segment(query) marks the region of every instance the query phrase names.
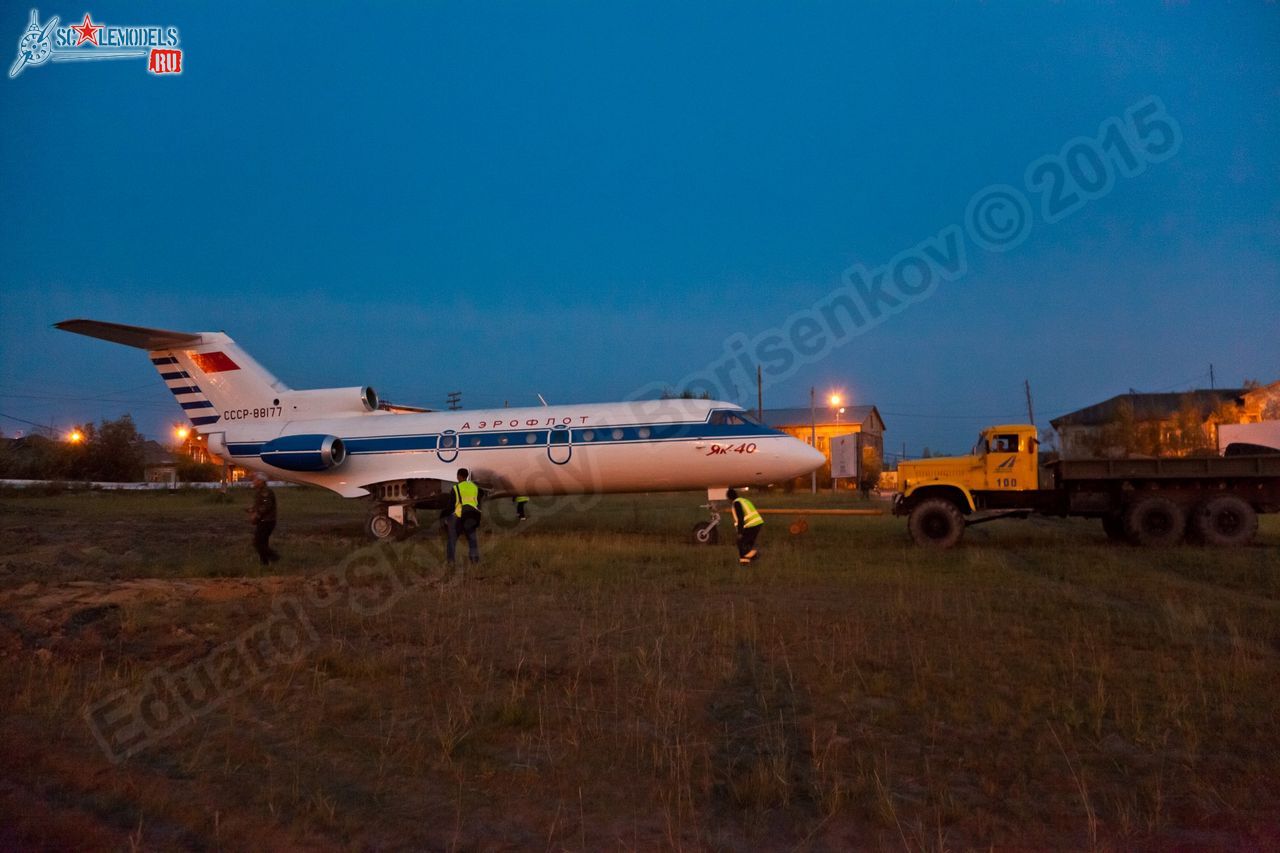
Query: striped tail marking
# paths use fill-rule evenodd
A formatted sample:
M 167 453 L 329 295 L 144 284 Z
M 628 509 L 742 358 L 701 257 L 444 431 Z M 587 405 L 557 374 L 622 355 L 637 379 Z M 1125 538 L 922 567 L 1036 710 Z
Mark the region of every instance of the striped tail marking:
M 172 352 L 164 353 L 151 353 L 151 361 L 188 418 L 194 426 L 204 426 L 215 423 L 221 418 L 189 372 L 183 369 L 177 358 Z M 231 359 L 223 353 L 191 354 L 202 369 L 208 372 L 239 369 Z

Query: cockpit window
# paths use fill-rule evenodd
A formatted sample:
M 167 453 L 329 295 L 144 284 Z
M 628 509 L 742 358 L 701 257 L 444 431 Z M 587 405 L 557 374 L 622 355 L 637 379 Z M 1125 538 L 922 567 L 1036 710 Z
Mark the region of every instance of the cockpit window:
M 742 413 L 733 411 L 717 410 L 712 412 L 709 419 L 709 423 L 716 426 L 737 425 L 750 425 L 755 423 Z

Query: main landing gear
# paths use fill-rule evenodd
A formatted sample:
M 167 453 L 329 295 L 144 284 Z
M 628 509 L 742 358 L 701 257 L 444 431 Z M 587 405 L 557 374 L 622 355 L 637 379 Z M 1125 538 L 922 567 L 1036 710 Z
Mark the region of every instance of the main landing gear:
M 413 506 L 404 504 L 377 504 L 365 523 L 365 529 L 370 538 L 376 541 L 396 541 L 409 537 L 418 527 L 416 512 Z

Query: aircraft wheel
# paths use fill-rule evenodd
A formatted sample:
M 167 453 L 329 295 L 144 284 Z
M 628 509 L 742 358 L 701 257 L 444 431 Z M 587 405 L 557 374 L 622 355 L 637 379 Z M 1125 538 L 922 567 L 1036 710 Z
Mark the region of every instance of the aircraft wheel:
M 366 524 L 366 531 L 372 540 L 379 541 L 392 541 L 403 537 L 404 526 L 389 517 L 388 515 L 379 513 L 370 516 Z
M 709 522 L 700 522 L 694 526 L 692 533 L 692 540 L 693 544 L 704 545 L 713 545 L 719 542 L 718 525 L 714 526 Z
M 1198 541 L 1215 546 L 1241 546 L 1249 543 L 1256 534 L 1258 523 L 1257 514 L 1251 505 L 1236 495 L 1220 495 L 1209 500 L 1197 507 L 1191 521 L 1190 527 Z
M 918 545 L 943 549 L 951 548 L 959 542 L 963 535 L 965 527 L 965 522 L 959 510 L 953 502 L 939 497 L 921 501 L 911 512 L 908 521 L 908 529 L 913 540 Z
M 1185 531 L 1185 514 L 1178 504 L 1167 497 L 1156 495 L 1140 499 L 1130 507 L 1125 517 L 1125 529 L 1131 541 L 1144 546 L 1170 546 L 1178 544 L 1183 538 Z

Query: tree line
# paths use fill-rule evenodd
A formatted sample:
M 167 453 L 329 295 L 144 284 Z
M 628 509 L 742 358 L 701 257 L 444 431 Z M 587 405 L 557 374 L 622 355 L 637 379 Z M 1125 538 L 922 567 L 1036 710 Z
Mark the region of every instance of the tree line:
M 71 433 L 77 440 L 52 438 L 38 434 L 0 440 L 0 479 L 18 479 L 117 482 L 137 482 L 145 479 L 145 447 L 147 440 L 137 429 L 131 417 L 127 414 L 118 419 L 77 425 Z M 178 455 L 176 462 L 178 480 L 186 482 L 213 481 L 219 478 L 218 466 L 193 460 L 184 455 Z

